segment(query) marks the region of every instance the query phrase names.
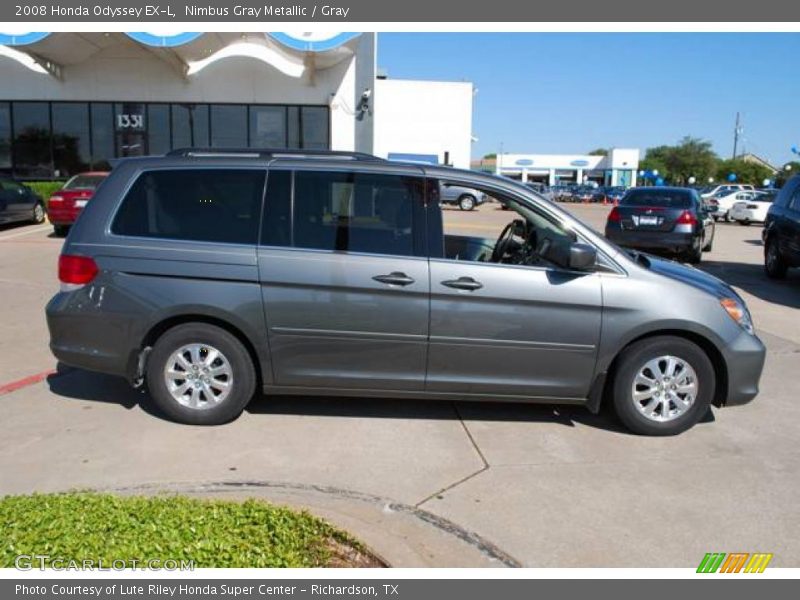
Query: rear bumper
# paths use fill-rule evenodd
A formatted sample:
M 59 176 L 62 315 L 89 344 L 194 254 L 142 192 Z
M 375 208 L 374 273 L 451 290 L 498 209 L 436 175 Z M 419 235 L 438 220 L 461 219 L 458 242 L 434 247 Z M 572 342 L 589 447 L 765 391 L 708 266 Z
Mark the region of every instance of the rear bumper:
M 669 232 L 624 230 L 618 227 L 606 227 L 605 236 L 611 241 L 621 246 L 642 249 L 654 249 L 675 252 L 681 252 L 692 248 L 695 244 L 695 235 L 691 233 Z
M 82 209 L 62 208 L 49 208 L 47 212 L 48 218 L 51 223 L 55 225 L 72 225 L 77 219 Z
M 724 406 L 733 406 L 745 404 L 754 399 L 759 390 L 759 384 L 766 358 L 766 348 L 758 337 L 742 331 L 735 341 L 721 350 L 728 368 L 728 385 L 727 395 L 724 401 Z
M 48 328 L 50 335 L 50 349 L 56 359 L 69 366 L 116 375 L 130 377 L 132 367 L 132 355 L 130 349 L 118 341 L 127 339 L 128 335 L 111 319 L 101 319 L 105 326 L 99 323 L 101 317 L 84 298 L 79 298 L 75 296 L 84 292 L 80 290 L 76 292 L 59 292 L 50 300 L 45 309 Z

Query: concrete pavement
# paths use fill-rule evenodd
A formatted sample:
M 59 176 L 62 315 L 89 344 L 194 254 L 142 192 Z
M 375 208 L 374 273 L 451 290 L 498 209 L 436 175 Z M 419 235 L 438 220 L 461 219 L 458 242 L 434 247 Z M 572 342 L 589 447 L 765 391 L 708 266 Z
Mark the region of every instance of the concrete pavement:
M 773 566 L 800 566 L 800 511 L 798 503 L 800 455 L 796 450 L 799 388 L 793 378 L 800 349 L 800 326 L 797 322 L 800 276 L 794 272 L 786 282 L 771 282 L 760 276 L 759 228 L 720 224 L 714 251 L 706 257 L 708 269 L 735 284 L 750 303 L 756 325 L 770 350 L 760 396 L 749 406 L 714 411 L 712 419 L 677 437 L 662 439 L 636 437 L 623 432 L 611 415 L 558 407 L 469 403 L 303 398 L 261 398 L 238 420 L 222 427 L 204 428 L 175 425 L 155 415 L 144 392 L 130 390 L 123 380 L 70 369 L 0 397 L 0 494 L 90 487 L 133 493 L 176 492 L 237 497 L 256 496 L 307 508 L 354 532 L 395 566 L 695 566 L 708 551 L 773 551 Z M 0 230 L 0 293 L 5 305 L 0 317 L 0 384 L 53 368 L 41 309 L 56 288 L 55 263 L 61 240 L 47 237 L 47 230 L 25 227 Z M 496 233 L 512 216 L 488 204 L 472 214 L 447 210 L 447 222 L 459 227 Z M 598 227 L 606 215 L 603 206 L 571 206 Z

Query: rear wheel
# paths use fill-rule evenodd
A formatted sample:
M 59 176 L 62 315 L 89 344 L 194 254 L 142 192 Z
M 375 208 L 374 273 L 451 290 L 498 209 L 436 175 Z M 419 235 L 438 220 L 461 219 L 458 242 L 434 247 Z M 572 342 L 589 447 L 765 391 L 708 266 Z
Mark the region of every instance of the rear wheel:
M 32 222 L 36 224 L 40 224 L 44 222 L 45 218 L 45 211 L 44 206 L 41 202 L 37 202 L 34 206 L 31 217 Z
M 724 221 L 729 223 L 733 221 L 733 220 L 730 214 L 730 211 L 727 211 L 724 216 Z
M 58 237 L 65 237 L 68 233 L 69 229 L 69 225 L 54 225 L 54 234 Z
M 751 221 L 747 219 L 743 220 L 740 220 L 738 221 L 739 225 L 745 226 L 749 226 L 751 225 Z
M 765 253 L 765 271 L 768 277 L 774 279 L 781 279 L 785 278 L 788 269 L 788 265 L 781 256 L 777 241 L 769 237 L 766 242 Z
M 199 425 L 213 425 L 226 423 L 238 417 L 255 394 L 256 376 L 252 359 L 243 345 L 236 337 L 220 327 L 203 323 L 188 323 L 169 330 L 158 339 L 148 359 L 146 378 L 148 388 L 155 404 L 170 418 L 181 423 Z
M 710 408 L 716 385 L 713 366 L 705 352 L 695 344 L 683 338 L 672 336 L 660 336 L 641 340 L 626 348 L 619 358 L 619 366 L 614 377 L 613 387 L 615 412 L 628 429 L 638 434 L 659 436 L 674 435 L 689 429 L 701 419 Z
M 474 209 L 476 204 L 475 198 L 469 195 L 464 195 L 459 198 L 458 204 L 460 209 L 464 211 L 470 211 Z

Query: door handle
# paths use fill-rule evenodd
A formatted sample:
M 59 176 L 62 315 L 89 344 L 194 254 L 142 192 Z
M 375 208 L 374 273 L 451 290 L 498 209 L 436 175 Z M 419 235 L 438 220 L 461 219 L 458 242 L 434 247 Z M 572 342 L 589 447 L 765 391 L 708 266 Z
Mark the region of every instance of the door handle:
M 381 283 L 392 285 L 406 286 L 415 283 L 414 279 L 401 272 L 393 272 L 386 275 L 377 275 L 371 278 Z
M 484 285 L 470 277 L 461 277 L 454 280 L 447 280 L 440 283 L 445 286 L 457 289 L 472 291 L 474 291 L 482 288 Z

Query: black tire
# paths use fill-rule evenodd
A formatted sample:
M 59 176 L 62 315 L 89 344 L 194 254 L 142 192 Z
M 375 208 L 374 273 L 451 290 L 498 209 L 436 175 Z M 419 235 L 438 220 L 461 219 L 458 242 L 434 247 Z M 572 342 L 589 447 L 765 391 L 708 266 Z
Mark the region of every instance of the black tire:
M 683 338 L 672 336 L 659 336 L 641 340 L 632 344 L 621 353 L 613 380 L 613 404 L 615 412 L 624 425 L 631 431 L 640 435 L 659 436 L 675 435 L 687 430 L 696 424 L 710 409 L 716 386 L 714 368 L 708 356 L 699 346 Z M 682 414 L 668 421 L 661 422 L 648 418 L 636 408 L 633 393 L 634 380 L 646 362 L 663 356 L 673 356 L 681 359 L 690 365 L 696 374 L 698 392 L 692 405 Z
M 739 220 L 738 223 L 742 226 L 749 226 L 751 225 L 751 221 L 747 220 Z
M 476 203 L 476 199 L 470 195 L 466 194 L 461 196 L 458 200 L 458 204 L 459 208 L 463 211 L 471 211 L 475 209 Z
M 40 202 L 36 202 L 32 211 L 31 222 L 35 224 L 40 224 L 44 222 L 46 217 L 46 213 L 44 205 Z
M 786 277 L 788 266 L 780 253 L 777 241 L 770 237 L 765 244 L 765 258 L 764 267 L 767 276 L 772 279 L 783 279 Z
M 54 225 L 54 234 L 58 237 L 66 237 L 69 231 L 69 225 Z
M 730 215 L 730 211 L 726 211 L 725 215 L 724 216 L 724 221 L 728 223 L 731 223 L 733 220 L 731 216 Z
M 239 416 L 253 397 L 256 389 L 256 374 L 253 362 L 245 347 L 234 335 L 219 327 L 204 323 L 188 323 L 171 328 L 157 340 L 148 358 L 146 374 L 147 387 L 155 405 L 171 419 L 180 423 L 195 425 L 216 425 L 230 422 Z M 190 344 L 199 344 L 211 346 L 222 353 L 230 366 L 233 384 L 226 398 L 214 406 L 202 409 L 191 408 L 183 405 L 172 396 L 165 381 L 164 372 L 171 355 L 181 347 Z
M 685 257 L 686 262 L 694 265 L 699 264 L 702 260 L 702 252 L 703 242 L 701 239 L 698 244 L 694 246 L 686 252 Z

